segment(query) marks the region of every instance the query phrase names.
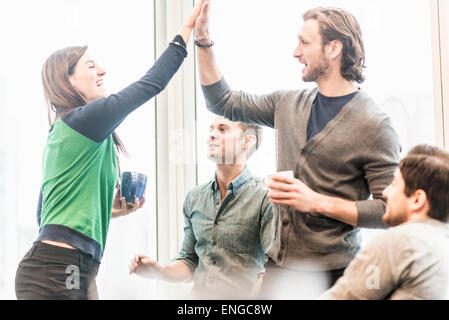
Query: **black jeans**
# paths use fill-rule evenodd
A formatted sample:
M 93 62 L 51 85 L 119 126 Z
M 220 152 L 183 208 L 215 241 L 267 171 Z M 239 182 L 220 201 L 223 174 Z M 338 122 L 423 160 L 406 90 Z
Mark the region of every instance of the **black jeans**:
M 17 299 L 22 300 L 94 300 L 98 299 L 98 294 L 95 279 L 98 273 L 99 265 L 91 256 L 80 251 L 55 246 L 40 242 L 36 242 L 23 258 L 18 267 L 15 280 L 15 287 Z
M 269 259 L 265 267 L 265 273 L 261 290 L 260 299 L 286 299 L 309 300 L 318 298 L 320 294 L 334 285 L 339 278 L 343 275 L 345 268 L 336 270 L 322 271 L 303 271 L 284 268 L 279 266 L 271 259 Z

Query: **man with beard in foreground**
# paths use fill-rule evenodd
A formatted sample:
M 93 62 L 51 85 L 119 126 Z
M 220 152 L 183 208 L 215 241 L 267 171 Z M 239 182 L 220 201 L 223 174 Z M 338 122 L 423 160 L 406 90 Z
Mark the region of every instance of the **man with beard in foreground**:
M 448 299 L 447 292 L 449 281 L 449 260 L 448 256 L 449 240 L 449 230 L 447 224 L 449 213 L 449 153 L 435 147 L 420 145 L 411 150 L 407 157 L 401 161 L 392 183 L 385 190 L 383 194 L 387 201 L 387 210 L 383 220 L 393 227 L 376 238 L 356 256 L 335 286 L 322 295 L 321 299 L 358 299 L 427 300 Z

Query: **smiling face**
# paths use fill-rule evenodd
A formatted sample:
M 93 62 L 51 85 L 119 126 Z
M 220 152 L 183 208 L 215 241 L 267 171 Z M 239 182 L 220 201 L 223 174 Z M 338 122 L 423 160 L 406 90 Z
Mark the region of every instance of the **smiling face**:
M 73 71 L 73 74 L 69 75 L 69 79 L 72 85 L 85 99 L 88 102 L 107 96 L 107 94 L 103 86 L 104 86 L 103 78 L 106 73 L 99 65 L 97 65 L 87 52 L 80 58 Z
M 239 161 L 244 161 L 245 140 L 243 136 L 243 131 L 239 124 L 228 120 L 222 117 L 216 117 L 216 118 L 209 128 L 210 134 L 209 132 L 207 157 L 218 164 L 232 164 L 239 163 Z
M 310 19 L 305 22 L 299 35 L 299 42 L 293 56 L 298 59 L 300 63 L 305 65 L 302 71 L 302 79 L 306 82 L 316 82 L 327 74 L 329 67 L 329 60 L 325 54 L 320 33 L 319 25 L 318 21 L 314 19 Z
M 409 201 L 411 200 L 406 196 L 405 189 L 405 182 L 399 169 L 394 173 L 394 178 L 391 184 L 383 191 L 383 195 L 387 201 L 386 212 L 382 219 L 391 226 L 396 226 L 408 221 L 410 214 Z

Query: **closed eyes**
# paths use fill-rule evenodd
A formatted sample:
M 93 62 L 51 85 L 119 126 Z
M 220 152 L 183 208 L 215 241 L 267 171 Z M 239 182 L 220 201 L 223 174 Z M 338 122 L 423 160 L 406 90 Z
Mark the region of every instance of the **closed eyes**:
M 88 68 L 95 68 L 96 66 L 95 67 L 95 62 L 91 60 L 87 61 L 86 63 L 88 66 Z

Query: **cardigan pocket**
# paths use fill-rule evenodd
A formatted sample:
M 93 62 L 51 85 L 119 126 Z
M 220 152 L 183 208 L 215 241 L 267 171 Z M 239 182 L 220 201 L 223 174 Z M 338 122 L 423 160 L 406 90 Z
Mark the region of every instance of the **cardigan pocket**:
M 305 222 L 306 226 L 310 228 L 312 231 L 319 232 L 325 231 L 331 228 L 333 228 L 338 227 L 341 223 L 336 220 L 325 217 L 319 214 L 311 213 L 306 213 L 305 216 Z
M 340 236 L 342 225 L 339 221 L 325 217 L 321 215 L 313 213 L 306 213 L 304 216 L 304 221 L 306 228 L 303 238 L 303 251 L 311 253 L 329 253 L 337 251 L 340 245 Z

